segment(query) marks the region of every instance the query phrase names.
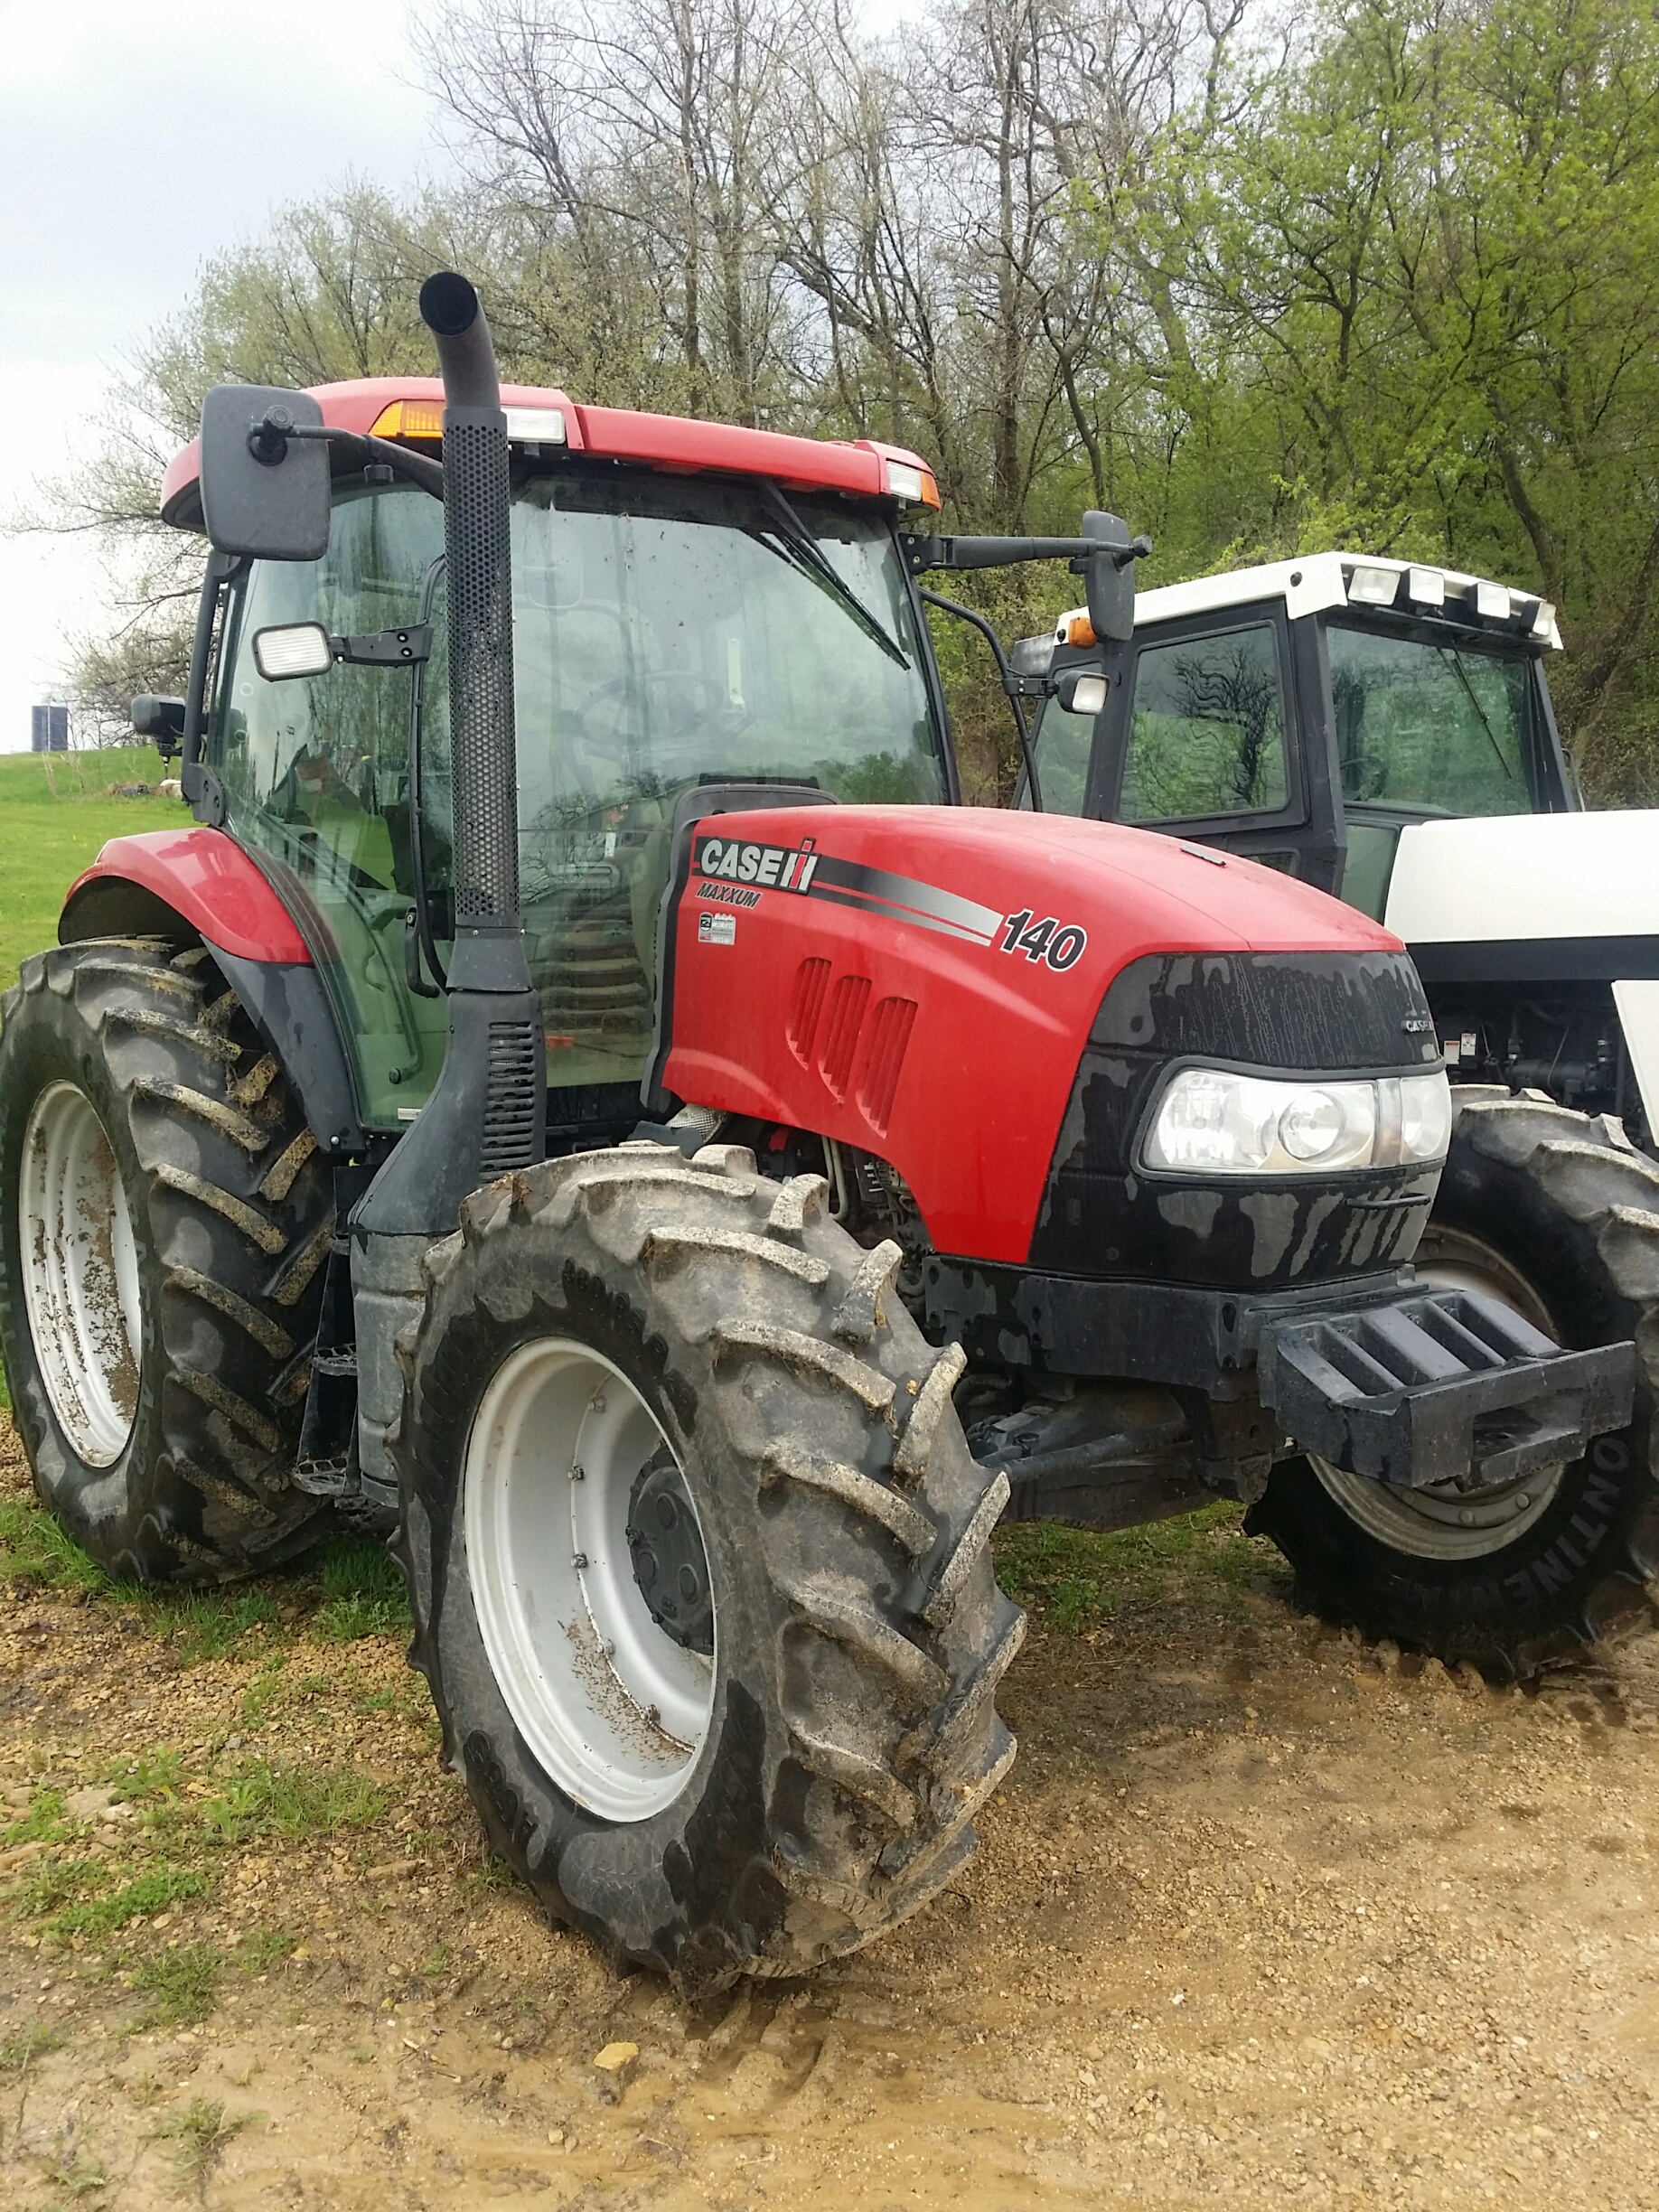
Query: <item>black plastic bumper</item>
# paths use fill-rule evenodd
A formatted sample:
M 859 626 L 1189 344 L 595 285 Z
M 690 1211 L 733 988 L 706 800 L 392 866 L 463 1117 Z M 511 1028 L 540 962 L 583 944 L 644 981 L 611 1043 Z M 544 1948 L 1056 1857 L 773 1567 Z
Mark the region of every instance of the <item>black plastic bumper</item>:
M 1565 1351 L 1495 1299 L 1462 1289 L 1429 1290 L 1351 1313 L 1269 1325 L 1257 1350 L 1260 1398 L 1297 1443 L 1343 1467 L 1397 1486 L 1418 1487 L 1454 1479 L 1496 1485 L 1581 1456 L 1597 1435 L 1626 1426 L 1632 1413 L 1636 1349 L 1628 1342 L 1577 1352 Z
M 1259 1397 L 1286 1437 L 1336 1465 L 1404 1487 L 1456 1480 L 1504 1481 L 1581 1456 L 1595 1437 L 1627 1424 L 1633 1405 L 1636 1354 L 1630 1343 L 1566 1353 L 1500 1304 L 1474 1291 L 1429 1289 L 1409 1268 L 1289 1291 L 1229 1293 L 1186 1285 L 1045 1275 L 1022 1269 L 934 1256 L 923 1267 L 928 1330 L 961 1342 L 971 1360 L 1032 1377 L 1139 1381 L 1199 1392 L 1215 1401 Z

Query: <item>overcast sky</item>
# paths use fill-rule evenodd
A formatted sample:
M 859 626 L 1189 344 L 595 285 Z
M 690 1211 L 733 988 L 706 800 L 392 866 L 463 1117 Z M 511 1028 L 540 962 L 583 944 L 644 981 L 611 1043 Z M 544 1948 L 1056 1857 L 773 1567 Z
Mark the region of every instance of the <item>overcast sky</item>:
M 393 186 L 442 167 L 428 109 L 405 59 L 405 0 L 0 0 L 0 518 L 10 517 L 35 478 L 58 473 L 70 461 L 125 350 L 185 301 L 200 266 L 218 250 L 260 234 L 272 210 L 355 171 Z M 103 576 L 89 549 L 56 540 L 0 539 L 0 751 L 28 745 L 30 702 L 52 697 L 67 633 L 97 627 Z

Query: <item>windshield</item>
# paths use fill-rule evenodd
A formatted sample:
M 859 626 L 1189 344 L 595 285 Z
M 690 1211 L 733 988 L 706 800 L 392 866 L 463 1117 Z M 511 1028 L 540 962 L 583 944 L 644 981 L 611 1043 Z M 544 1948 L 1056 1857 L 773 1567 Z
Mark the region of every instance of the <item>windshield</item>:
M 746 483 L 565 467 L 516 485 L 513 537 L 520 871 L 528 949 L 547 1021 L 549 1084 L 638 1086 L 651 1034 L 657 907 L 668 876 L 670 825 L 678 795 L 704 777 L 812 779 L 844 801 L 941 802 L 948 796 L 942 745 L 902 558 L 888 522 L 867 508 Z M 330 549 L 320 563 L 255 566 L 233 608 L 211 749 L 234 830 L 286 870 L 337 951 L 329 976 L 353 1051 L 365 1120 L 389 1127 L 418 1107 L 442 1064 L 443 1006 L 410 988 L 405 937 L 418 835 L 438 937 L 450 935 L 451 788 L 440 504 L 409 486 L 338 492 Z M 251 653 L 254 633 L 269 624 L 319 620 L 337 637 L 408 624 L 426 613 L 435 628 L 419 736 L 420 806 L 412 804 L 409 741 L 411 679 L 407 669 L 342 665 L 318 678 L 267 682 Z
M 1531 693 L 1530 663 L 1525 657 L 1459 639 L 1425 641 L 1331 624 L 1327 632 L 1333 701 L 1344 797 L 1350 804 L 1370 804 L 1417 813 L 1459 816 L 1530 811 L 1532 804 L 1526 769 Z

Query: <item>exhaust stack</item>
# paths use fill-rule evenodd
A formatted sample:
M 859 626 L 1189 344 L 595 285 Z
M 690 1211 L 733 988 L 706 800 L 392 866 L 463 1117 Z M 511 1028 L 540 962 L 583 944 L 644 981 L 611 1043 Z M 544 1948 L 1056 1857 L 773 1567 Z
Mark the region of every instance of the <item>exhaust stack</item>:
M 452 755 L 454 764 L 455 944 L 449 989 L 529 989 L 520 918 L 508 441 L 492 342 L 476 290 L 463 275 L 442 271 L 425 281 L 418 299 L 422 316 L 434 336 L 445 389 L 443 440 Z
M 448 1040 L 445 1063 L 429 1100 L 377 1176 L 353 1219 L 365 1242 L 443 1236 L 455 1226 L 461 1200 L 480 1184 L 541 1159 L 545 1151 L 545 1050 L 539 1001 L 529 973 L 520 908 L 508 439 L 492 344 L 475 288 L 457 272 L 428 277 L 420 294 L 420 311 L 435 339 L 445 383 L 444 464 L 451 735 L 454 781 L 455 943 L 448 968 Z

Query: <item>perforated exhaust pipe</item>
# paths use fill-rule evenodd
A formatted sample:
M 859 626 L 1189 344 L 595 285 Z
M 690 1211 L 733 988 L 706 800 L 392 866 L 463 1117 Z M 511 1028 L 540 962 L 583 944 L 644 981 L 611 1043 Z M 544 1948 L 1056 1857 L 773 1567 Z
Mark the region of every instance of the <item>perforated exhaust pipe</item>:
M 520 910 L 511 559 L 511 492 L 507 434 L 489 327 L 473 285 L 448 271 L 427 279 L 420 296 L 421 313 L 436 341 L 445 382 L 444 455 L 451 733 L 454 778 L 455 942 L 448 967 L 448 1037 L 445 1064 L 431 1095 L 351 1217 L 351 1262 L 358 1348 L 360 1465 L 367 1486 L 395 1481 L 385 1439 L 399 1403 L 400 1382 L 393 1348 L 398 1331 L 419 1312 L 425 1292 L 420 1264 L 429 1243 L 455 1228 L 462 1199 L 480 1185 L 545 1157 L 545 1048 L 539 1001 L 530 977 Z
M 443 272 L 427 278 L 420 293 L 420 314 L 434 335 L 446 393 L 444 418 L 445 513 L 452 750 L 454 765 L 455 945 L 450 988 L 529 989 L 520 920 L 511 554 L 511 499 L 508 440 L 492 343 L 475 287 L 457 272 Z

